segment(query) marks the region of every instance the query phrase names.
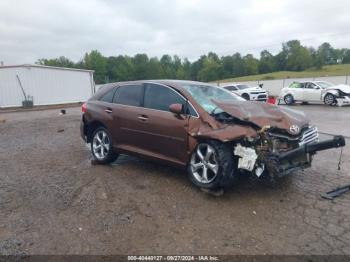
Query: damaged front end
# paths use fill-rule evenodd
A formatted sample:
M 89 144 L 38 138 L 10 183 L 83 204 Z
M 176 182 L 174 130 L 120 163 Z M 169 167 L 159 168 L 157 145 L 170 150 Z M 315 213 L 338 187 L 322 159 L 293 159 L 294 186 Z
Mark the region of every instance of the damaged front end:
M 319 151 L 345 146 L 345 140 L 343 136 L 336 136 L 329 140 L 319 142 L 318 129 L 309 125 L 309 120 L 299 113 L 295 111 L 286 110 L 275 106 L 260 105 L 244 104 L 239 106 L 229 105 L 229 106 L 222 103 L 217 104 L 225 111 L 214 116 L 216 120 L 227 125 L 227 129 L 237 126 L 244 127 L 248 130 L 245 136 L 241 136 L 231 140 L 234 148 L 234 154 L 238 159 L 238 169 L 249 171 L 260 177 L 266 170 L 271 177 L 281 177 L 295 171 L 307 168 L 311 166 L 313 156 Z M 250 111 L 250 116 L 245 115 L 243 110 Z M 251 133 L 254 128 L 255 134 Z
M 271 177 L 282 177 L 292 172 L 304 169 L 311 166 L 313 156 L 316 152 L 332 148 L 342 147 L 346 144 L 343 136 L 336 136 L 332 139 L 319 142 L 317 128 L 308 126 L 304 128 L 300 135 L 296 136 L 293 136 L 286 134 L 282 131 L 279 133 L 268 127 L 263 128 L 262 131 L 258 132 L 259 135 L 253 138 L 245 138 L 236 143 L 234 149 L 235 156 L 239 157 L 238 162 L 238 168 L 252 172 L 259 177 L 266 169 Z
M 281 130 L 277 132 L 272 128 L 266 128 L 264 131 L 260 132 L 259 140 L 254 146 L 257 156 L 256 166 L 254 171 L 258 177 L 261 172 L 261 166 L 264 166 L 268 172 L 272 177 L 282 177 L 292 172 L 304 169 L 311 166 L 313 155 L 320 151 L 332 148 L 342 147 L 346 144 L 343 136 L 336 136 L 329 140 L 319 142 L 317 128 L 315 127 L 307 126 L 301 131 L 299 135 L 294 136 L 287 134 Z

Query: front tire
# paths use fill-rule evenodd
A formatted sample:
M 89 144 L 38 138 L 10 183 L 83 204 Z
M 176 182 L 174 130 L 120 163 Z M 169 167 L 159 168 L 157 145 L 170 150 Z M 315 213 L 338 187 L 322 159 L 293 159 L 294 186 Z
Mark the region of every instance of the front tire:
M 324 98 L 324 103 L 327 105 L 331 106 L 335 104 L 336 104 L 336 99 L 334 95 L 329 93 L 330 94 L 326 94 Z
M 229 188 L 235 183 L 238 177 L 238 172 L 234 162 L 233 150 L 230 145 L 215 141 L 206 141 L 198 144 L 191 156 L 188 166 L 188 171 L 189 177 L 192 183 L 201 188 L 215 190 L 222 188 Z
M 95 161 L 100 164 L 108 164 L 113 162 L 117 159 L 118 155 L 113 150 L 113 145 L 111 136 L 107 130 L 107 129 L 103 127 L 98 127 L 93 133 L 92 139 L 91 142 L 91 151 Z

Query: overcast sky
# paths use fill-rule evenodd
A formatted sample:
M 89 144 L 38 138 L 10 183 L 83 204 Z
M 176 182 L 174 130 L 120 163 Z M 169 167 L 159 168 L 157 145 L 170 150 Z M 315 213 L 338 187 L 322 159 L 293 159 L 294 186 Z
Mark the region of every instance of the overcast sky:
M 221 55 L 233 54 L 234 52 L 251 53 L 258 56 L 262 49 L 267 49 L 274 53 L 280 49 L 282 42 L 293 39 L 300 39 L 304 45 L 316 46 L 325 41 L 329 42 L 335 47 L 350 47 L 350 0 L 317 1 L 297 0 L 247 0 L 243 1 L 221 0 L 79 0 L 0 0 L 0 60 L 8 64 L 34 63 L 38 58 L 54 58 L 62 55 L 76 61 L 82 58 L 85 52 L 96 49 L 108 56 L 123 54 L 132 55 L 139 53 L 146 53 L 150 56 L 160 56 L 165 53 L 182 57 L 187 57 L 191 60 L 196 59 L 202 54 L 213 51 Z

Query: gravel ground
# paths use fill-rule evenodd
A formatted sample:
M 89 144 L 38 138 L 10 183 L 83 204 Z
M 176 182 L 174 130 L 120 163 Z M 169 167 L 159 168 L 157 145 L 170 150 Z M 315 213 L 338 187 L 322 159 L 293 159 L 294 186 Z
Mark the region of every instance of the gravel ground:
M 163 166 L 132 157 L 122 156 L 115 164 L 108 166 L 91 165 L 89 149 L 82 141 L 79 134 L 80 108 L 69 108 L 66 115 L 59 116 L 59 109 L 34 112 L 1 113 L 0 132 L 0 254 L 194 254 L 350 254 L 350 192 L 333 201 L 321 199 L 320 194 L 341 185 L 350 184 L 350 147 L 344 148 L 341 171 L 337 169 L 340 150 L 329 150 L 316 154 L 312 168 L 289 176 L 274 187 L 249 179 L 244 179 L 234 188 L 220 197 L 211 196 L 192 186 L 183 171 Z M 320 131 L 350 136 L 350 108 L 327 107 L 318 105 L 300 106 L 293 107 L 306 112 Z

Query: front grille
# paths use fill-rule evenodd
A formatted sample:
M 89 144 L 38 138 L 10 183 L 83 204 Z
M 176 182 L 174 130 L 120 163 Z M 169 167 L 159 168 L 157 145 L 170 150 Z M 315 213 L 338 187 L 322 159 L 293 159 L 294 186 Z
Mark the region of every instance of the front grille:
M 314 142 L 318 142 L 318 131 L 316 127 L 308 127 L 302 131 L 301 135 L 297 136 L 292 136 L 285 134 L 275 133 L 271 133 L 270 131 L 269 135 L 272 137 L 275 137 L 283 140 L 286 141 L 292 142 L 293 145 L 294 143 L 294 147 L 296 147 L 300 146 Z
M 263 99 L 264 97 L 264 99 L 268 96 L 264 95 L 260 95 L 259 94 L 258 99 Z
M 249 94 L 265 94 L 264 90 L 263 92 L 259 91 L 260 92 L 252 92 Z
M 303 132 L 301 138 L 300 136 L 299 145 L 300 146 L 314 142 L 318 142 L 319 140 L 318 135 L 318 131 L 316 127 L 311 127 Z

